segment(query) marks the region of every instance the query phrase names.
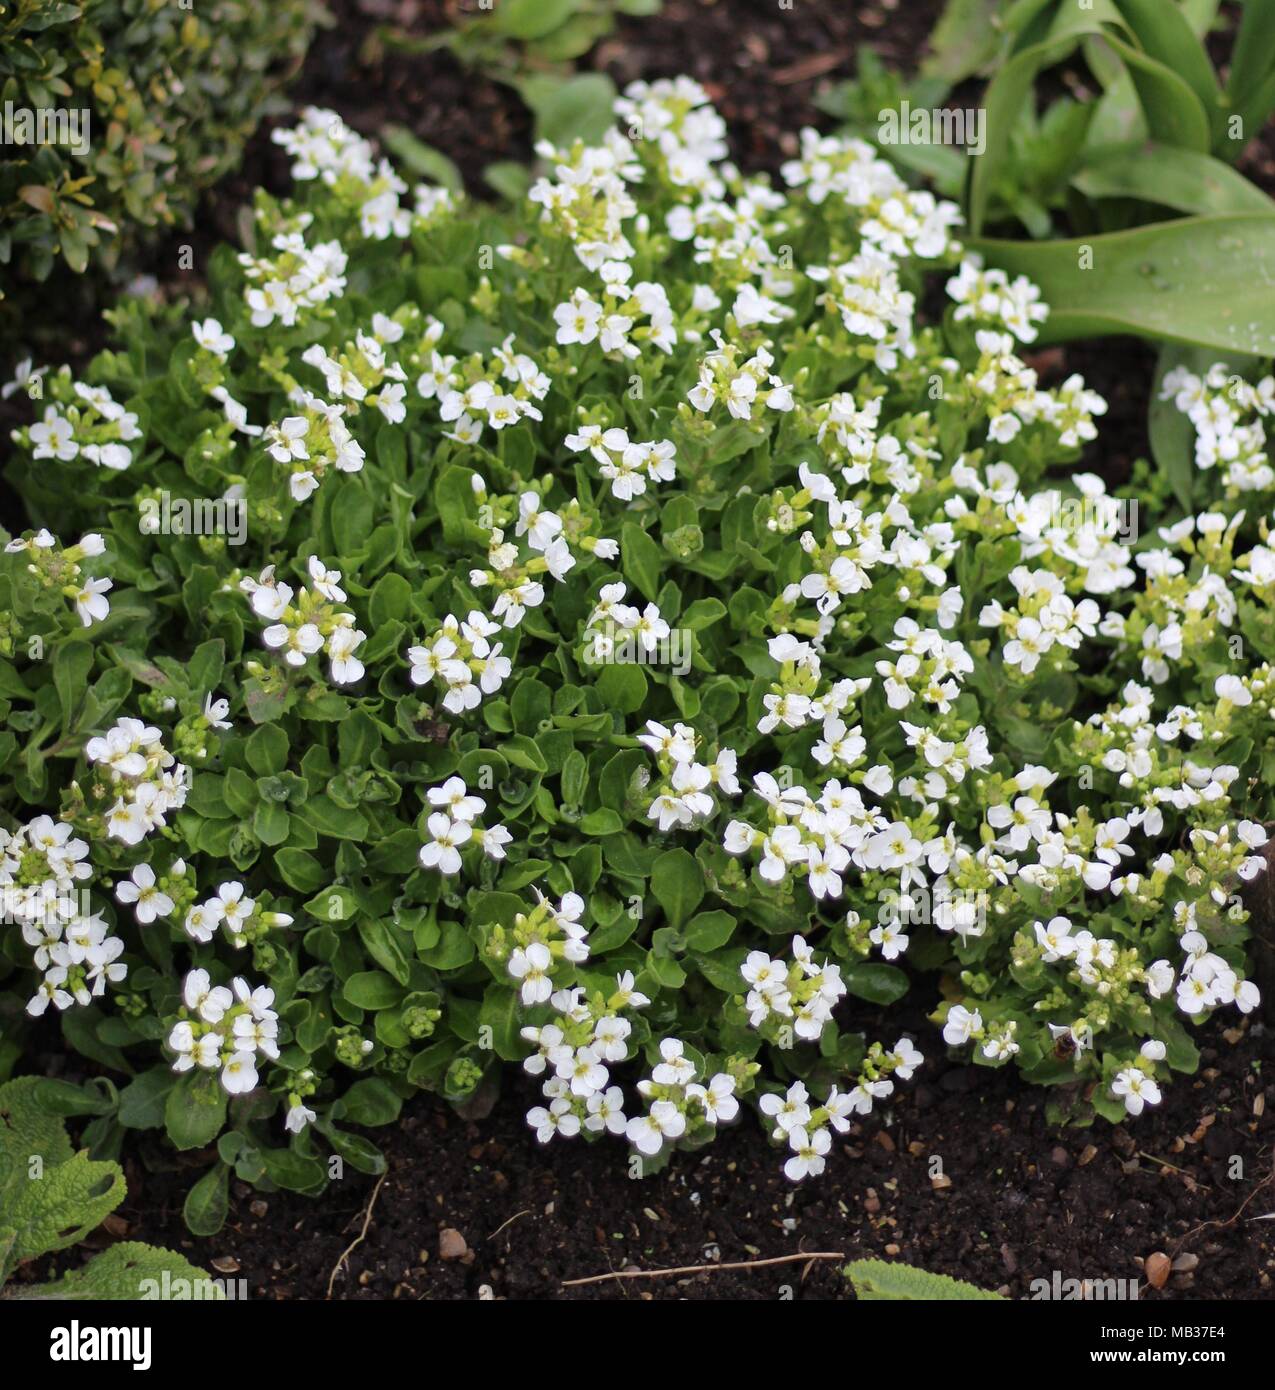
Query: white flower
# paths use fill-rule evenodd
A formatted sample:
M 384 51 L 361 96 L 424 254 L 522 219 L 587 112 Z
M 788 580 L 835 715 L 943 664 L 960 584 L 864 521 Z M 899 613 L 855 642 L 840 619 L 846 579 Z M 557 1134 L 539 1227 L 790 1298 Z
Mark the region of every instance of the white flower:
M 685 1116 L 670 1100 L 657 1100 L 651 1106 L 648 1114 L 630 1119 L 626 1126 L 626 1137 L 643 1154 L 651 1156 L 658 1154 L 666 1138 L 674 1141 L 685 1132 L 686 1125 Z
M 1132 1116 L 1140 1115 L 1146 1104 L 1158 1104 L 1162 1098 L 1158 1085 L 1140 1069 L 1135 1067 L 1129 1067 L 1119 1072 L 1111 1085 L 1111 1093 L 1118 1098 L 1123 1098 L 1127 1113 Z
M 961 1046 L 982 1030 L 983 1022 L 979 1010 L 970 1011 L 962 1005 L 957 1004 L 951 1006 L 944 1024 L 943 1035 L 945 1041 L 951 1046 Z
M 454 875 L 460 872 L 462 865 L 460 847 L 469 842 L 473 834 L 473 829 L 469 822 L 464 820 L 452 820 L 446 813 L 436 812 L 428 817 L 427 828 L 432 840 L 421 848 L 419 856 L 422 867 L 435 868 L 445 875 Z
M 785 1163 L 783 1172 L 791 1181 L 799 1181 L 808 1176 L 818 1176 L 826 1166 L 826 1156 L 831 1146 L 831 1134 L 824 1127 L 809 1135 L 805 1128 L 798 1126 L 788 1132 L 788 1140 L 793 1153 Z
M 547 946 L 539 942 L 533 942 L 525 948 L 517 948 L 512 952 L 508 962 L 508 973 L 516 980 L 521 981 L 521 998 L 524 1005 L 529 1006 L 547 1001 L 552 991 L 552 983 L 549 977 L 549 972 L 552 966 L 552 956 Z
M 192 323 L 192 335 L 199 346 L 224 359 L 235 347 L 235 338 L 225 331 L 217 319 L 211 317 L 201 322 L 197 321 Z
M 291 1133 L 300 1133 L 306 1125 L 313 1122 L 316 1118 L 316 1113 L 298 1101 L 290 1106 L 285 1121 L 285 1129 Z
M 139 924 L 146 925 L 160 917 L 167 917 L 174 909 L 173 900 L 156 886 L 156 878 L 152 867 L 146 862 L 133 867 L 130 880 L 123 880 L 116 885 L 115 895 L 119 901 L 134 904 L 134 911 Z

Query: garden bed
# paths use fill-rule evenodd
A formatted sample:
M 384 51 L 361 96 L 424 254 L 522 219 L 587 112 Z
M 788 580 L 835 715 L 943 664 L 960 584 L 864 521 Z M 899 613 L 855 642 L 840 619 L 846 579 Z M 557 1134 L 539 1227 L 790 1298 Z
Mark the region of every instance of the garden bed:
M 1147 1279 L 1146 1258 L 1167 1255 L 1171 1270 L 1144 1298 L 1275 1298 L 1275 1222 L 1258 1219 L 1275 1211 L 1275 1050 L 1260 1015 L 1216 1017 L 1201 1034 L 1201 1071 L 1166 1088 L 1163 1103 L 1128 1125 L 1061 1128 L 1045 1118 L 1050 1092 L 1023 1084 L 1013 1072 L 977 1068 L 947 1058 L 939 1030 L 916 1009 L 881 1017 L 859 1002 L 841 1021 L 872 1036 L 908 1030 L 927 1058 L 916 1082 L 836 1141 L 823 1180 L 793 1187 L 760 1129 L 749 1121 L 728 1130 L 703 1154 L 676 1154 L 666 1171 L 636 1183 L 611 1145 L 536 1145 L 524 1118 L 537 1093 L 527 1078 L 510 1079 L 490 1116 L 469 1121 L 433 1096 L 410 1101 L 397 1124 L 372 1134 L 389 1162 L 382 1181 L 348 1172 L 318 1201 L 232 1182 L 229 1221 L 218 1236 L 194 1240 L 182 1224 L 182 1200 L 212 1153 L 190 1152 L 176 1168 L 155 1149 L 125 1155 L 129 1196 L 105 1234 L 168 1245 L 221 1276 L 245 1279 L 251 1296 L 276 1299 L 621 1298 L 845 1298 L 840 1258 L 761 1264 L 802 1253 L 895 1258 L 1023 1299 L 1036 1279 Z M 820 79 L 848 76 L 864 43 L 893 64 L 914 62 L 940 6 L 899 0 L 852 7 L 801 0 L 791 12 L 772 5 L 668 0 L 659 17 L 625 20 L 591 58 L 618 82 L 684 72 L 702 81 L 730 127 L 734 155 L 746 169 L 774 169 L 794 152 L 800 126 L 832 124 L 810 102 Z M 509 87 L 461 68 L 449 54 L 402 56 L 380 48 L 373 29 L 388 21 L 425 34 L 452 10 L 439 0 L 340 0 L 291 94 L 294 106 L 328 105 L 369 138 L 390 122 L 404 125 L 457 162 L 473 193 L 488 162 L 531 157 L 531 118 Z M 1135 339 L 1025 353 L 1048 384 L 1079 370 L 1111 406 L 1082 464 L 1117 485 L 1146 452 L 1145 413 L 1155 357 Z M 194 236 L 197 270 L 217 243 L 236 237 L 236 214 L 256 186 L 283 193 L 289 164 L 265 126 L 251 141 L 242 171 L 218 187 Z M 575 1283 L 600 1274 L 757 1261 L 757 1268 Z M 190 281 L 169 273 L 185 233 L 156 250 L 150 269 L 167 291 L 186 290 Z M 1271 133 L 1249 160 L 1249 176 L 1275 189 Z M 82 359 L 100 343 L 93 329 L 66 355 Z M 933 995 L 932 979 L 913 972 L 912 1000 Z
M 837 1144 L 820 1182 L 793 1187 L 778 1169 L 777 1154 L 752 1122 L 727 1130 L 703 1156 L 683 1154 L 656 1177 L 633 1182 L 611 1146 L 535 1145 L 523 1118 L 536 1093 L 530 1082 L 516 1081 L 482 1123 L 468 1122 L 432 1096 L 413 1101 L 393 1129 L 373 1133 L 389 1160 L 385 1183 L 351 1173 L 318 1201 L 235 1185 L 228 1225 L 217 1237 L 195 1241 L 182 1225 L 181 1202 L 206 1155 L 191 1155 L 191 1166 L 160 1173 L 130 1162 L 124 1236 L 177 1247 L 196 1264 L 246 1280 L 250 1296 L 279 1299 L 612 1298 L 776 1299 L 846 1297 L 838 1260 L 666 1277 L 565 1284 L 607 1272 L 764 1260 L 806 1252 L 844 1252 L 850 1258 L 895 1258 L 1025 1299 L 1038 1279 L 1146 1279 L 1141 1264 L 1158 1251 L 1176 1264 L 1163 1290 L 1144 1289 L 1143 1298 L 1275 1298 L 1275 1222 L 1257 1219 L 1275 1209 L 1275 1088 L 1270 1031 L 1255 1023 L 1233 1030 L 1217 1021 L 1201 1037 L 1201 1073 L 1166 1090 L 1164 1102 L 1129 1125 L 1058 1128 L 1044 1117 L 1048 1094 L 1001 1073 L 947 1061 L 938 1031 L 917 1014 L 910 1024 L 928 1058 L 921 1080 Z M 942 1177 L 930 1179 L 932 1155 L 942 1159 Z M 851 1021 L 878 1032 L 880 1018 Z

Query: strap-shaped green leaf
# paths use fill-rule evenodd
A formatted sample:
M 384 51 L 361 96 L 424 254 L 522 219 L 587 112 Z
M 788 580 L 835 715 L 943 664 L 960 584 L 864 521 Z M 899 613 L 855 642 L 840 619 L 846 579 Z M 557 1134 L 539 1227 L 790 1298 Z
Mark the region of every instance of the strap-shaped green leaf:
M 1275 216 L 1247 213 L 1189 218 L 1089 238 L 1029 244 L 989 239 L 970 241 L 971 247 L 1011 274 L 1025 274 L 1041 287 L 1043 297 L 1054 307 L 1040 339 L 1053 342 L 1122 333 L 1266 357 L 1275 352 Z

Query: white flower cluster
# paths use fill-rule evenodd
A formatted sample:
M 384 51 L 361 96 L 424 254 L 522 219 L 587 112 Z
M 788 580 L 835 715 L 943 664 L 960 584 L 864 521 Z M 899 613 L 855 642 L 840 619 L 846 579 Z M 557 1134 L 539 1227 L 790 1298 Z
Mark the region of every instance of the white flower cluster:
M 95 766 L 100 785 L 108 798 L 115 797 L 105 812 L 107 835 L 131 846 L 140 843 L 147 835 L 166 826 L 165 815 L 185 805 L 192 772 L 161 745 L 162 731 L 131 717 L 121 717 L 105 735 L 90 738 L 85 745 L 85 758 Z
M 624 502 L 629 502 L 646 492 L 648 480 L 652 483 L 669 482 L 676 477 L 675 444 L 668 439 L 644 443 L 631 441 L 626 430 L 619 427 L 604 428 L 596 424 L 582 426 L 579 432 L 566 436 L 565 447 L 573 452 L 587 452 L 599 465 L 599 474 L 609 483 L 611 495 Z
M 600 302 L 583 288 L 575 289 L 568 300 L 556 306 L 553 315 L 557 328 L 555 340 L 560 346 L 587 345 L 596 341 L 601 352 L 614 360 L 633 360 L 639 358 L 645 343 L 669 355 L 678 341 L 673 314 L 666 291 L 657 283 L 645 280 L 629 287 L 633 269 L 624 261 L 604 261 L 598 270 L 601 279 Z
M 629 84 L 613 108 L 622 125 L 627 126 L 631 140 L 655 142 L 660 151 L 669 180 L 675 188 L 709 196 L 721 196 L 723 189 L 716 165 L 727 157 L 726 123 L 709 102 L 708 94 L 699 82 L 683 76 L 651 82 L 637 81 Z
M 751 420 L 753 408 L 759 405 L 783 414 L 794 409 L 792 388 L 772 371 L 774 359 L 767 343 L 758 345 L 752 356 L 741 362 L 741 351 L 735 344 L 727 343 L 719 329 L 712 329 L 711 334 L 715 347 L 700 360 L 697 384 L 687 393 L 687 399 L 696 410 L 704 414 L 710 413 L 718 402 L 724 403 L 730 416 L 739 420 Z
M 479 352 L 462 359 L 438 352 L 434 345 L 442 338 L 443 325 L 431 317 L 423 343 L 430 348 L 429 366 L 417 377 L 416 390 L 423 400 L 437 400 L 440 420 L 453 426 L 444 436 L 466 446 L 478 443 L 487 427 L 497 432 L 525 420 L 539 421 L 544 417 L 534 402 L 543 400 L 551 388 L 551 379 L 528 354 L 515 351 L 511 333 L 487 360 Z
M 295 216 L 286 227 L 272 235 L 269 247 L 279 254 L 272 256 L 256 256 L 247 252 L 239 253 L 238 259 L 246 279 L 245 301 L 254 327 L 267 328 L 277 323 L 283 327 L 291 327 L 307 319 L 330 300 L 341 296 L 346 288 L 347 253 L 338 239 L 307 245 L 304 234 L 313 222 L 312 214 L 302 213 Z
M 852 861 L 862 868 L 905 870 L 923 857 L 924 847 L 903 823 L 894 824 L 864 802 L 858 788 L 844 787 L 835 779 L 825 782 L 817 798 L 801 785 L 782 786 L 768 773 L 757 773 L 752 780 L 753 789 L 766 805 L 769 821 L 767 830 L 757 829 L 744 820 L 732 820 L 726 827 L 723 844 L 729 853 L 742 856 L 760 848 L 758 871 L 765 883 L 782 883 L 791 867 L 805 873 L 808 890 L 816 899 L 841 897 L 843 890 L 843 874 Z
M 432 637 L 423 645 L 408 647 L 409 677 L 414 685 L 438 684 L 444 691 L 442 705 L 448 712 L 459 714 L 478 706 L 483 696 L 495 694 L 512 672 L 511 662 L 503 653 L 503 643 L 489 640 L 501 632 L 502 628 L 479 610 L 472 610 L 463 621 L 448 613 Z
M 512 930 L 516 944 L 507 957 L 507 973 L 517 982 L 523 1004 L 528 1007 L 548 1001 L 553 991 L 552 973 L 555 963 L 561 959 L 577 965 L 588 958 L 587 932 L 581 921 L 586 905 L 580 894 L 569 892 L 563 895 L 556 907 L 537 889 L 533 889 L 539 901 L 529 914 L 518 913 Z
M 273 131 L 272 138 L 294 159 L 290 176 L 299 181 L 319 180 L 343 195 L 358 210 L 361 235 L 376 240 L 407 237 L 415 222 L 427 221 L 453 207 L 450 191 L 419 184 L 414 191 L 415 215 L 400 205 L 400 197 L 409 190 L 386 159 L 376 162 L 371 144 L 346 126 L 334 111 L 307 106 L 302 112 L 299 126 Z
M 556 1133 L 568 1138 L 581 1131 L 624 1135 L 627 1126 L 622 1089 L 610 1083 L 608 1065 L 624 1062 L 629 1054 L 631 1023 L 620 1015 L 623 1008 L 641 1008 L 650 1001 L 634 989 L 631 972 L 616 976 L 616 989 L 608 999 L 599 993 L 587 999 L 582 988 L 554 991 L 548 1000 L 555 1013 L 554 1022 L 522 1028 L 521 1037 L 535 1049 L 522 1063 L 527 1074 L 546 1077 L 542 1089 L 547 1106 L 535 1107 L 526 1116 L 541 1143 L 547 1143 Z
M 1073 374 L 1058 389 L 1040 390 L 1037 373 L 1015 354 L 1015 339 L 1011 333 L 980 328 L 974 336 L 981 355 L 975 370 L 966 375 L 965 382 L 989 416 L 988 442 L 1003 445 L 1014 441 L 1025 428 L 1040 422 L 1055 431 L 1060 446 L 1070 449 L 1097 438 L 1094 418 L 1107 412 L 1105 399 L 1085 386 L 1082 377 Z
M 269 456 L 289 470 L 289 490 L 294 500 L 301 502 L 308 500 L 318 488 L 329 467 L 348 474 L 362 471 L 366 456 L 363 447 L 353 436 L 345 421 L 345 407 L 327 403 L 305 391 L 294 394 L 294 403 L 302 407 L 302 413 L 285 417 L 278 423 L 268 425 L 264 431 L 264 440 Z
M 87 842 L 74 836 L 71 827 L 42 814 L 12 832 L 0 830 L 0 919 L 18 924 L 25 944 L 32 949 L 34 968 L 44 976 L 27 1006 L 28 1015 L 41 1016 L 51 1003 L 61 1011 L 76 1003 L 84 1006 L 104 994 L 106 985 L 124 980 L 128 967 L 119 960 L 125 946 L 98 914 L 89 912 L 83 891 L 75 886 L 91 877 Z
M 1042 302 L 1039 288 L 1021 274 L 1011 281 L 1001 269 L 984 269 L 980 256 L 969 254 L 963 258 L 957 273 L 946 283 L 946 293 L 957 305 L 954 315 L 957 322 L 970 321 L 980 326 L 1008 331 L 1021 342 L 1032 343 L 1038 335 L 1037 326 L 1048 317 L 1048 307 Z
M 671 629 L 656 603 L 650 602 L 642 609 L 624 602 L 627 595 L 627 585 L 618 580 L 603 585 L 585 624 L 586 660 L 591 664 L 604 664 L 626 654 L 624 648 L 633 643 L 642 653 L 652 654 L 670 637 Z
M 528 200 L 541 208 L 540 221 L 566 238 L 584 267 L 596 273 L 607 260 L 628 260 L 635 252 L 623 229 L 623 223 L 637 213 L 637 205 L 626 186 L 643 175 L 632 146 L 618 131 L 608 130 L 599 145 L 590 147 L 578 142 L 570 152 L 558 150 L 550 142 L 537 142 L 536 155 L 553 163 L 554 178 L 540 176 L 528 192 Z M 502 254 L 510 255 L 515 248 L 501 247 Z
M 701 740 L 699 734 L 688 725 L 677 723 L 671 729 L 653 720 L 647 722 L 646 730 L 637 740 L 655 755 L 660 780 L 647 786 L 656 793 L 647 810 L 648 820 L 656 821 L 661 832 L 702 824 L 718 810 L 711 788 L 727 796 L 737 796 L 741 789 L 736 774 L 737 757 L 734 749 L 722 748 L 711 763 L 697 762 L 697 751 Z
M 469 571 L 469 583 L 476 588 L 494 588 L 496 592 L 491 607 L 493 617 L 500 620 L 507 629 L 521 623 L 527 609 L 540 606 L 546 593 L 540 577 L 547 574 L 560 583 L 577 563 L 564 533 L 566 526 L 563 516 L 545 505 L 541 493 L 528 489 L 518 496 L 513 540 L 508 539 L 504 527 L 490 527 L 488 542 L 488 569 L 474 568 Z
M 462 848 L 471 843 L 479 847 L 484 855 L 496 861 L 506 858 L 504 846 L 514 838 L 505 825 L 484 826 L 478 823 L 486 808 L 485 800 L 469 791 L 463 779 L 454 775 L 441 785 L 427 789 L 427 800 L 432 810 L 426 819 L 426 828 L 430 837 L 418 853 L 423 868 L 436 870 L 445 876 L 459 875 L 462 867 Z
M 807 127 L 800 132 L 800 157 L 781 166 L 781 175 L 790 187 L 801 188 L 811 205 L 820 206 L 832 196 L 855 217 L 862 240 L 892 256 L 936 259 L 958 249 L 949 232 L 962 221 L 958 210 L 952 202 L 936 200 L 931 192 L 910 190 L 893 167 L 864 140 L 822 135 Z
M 737 1082 L 730 1073 L 720 1072 L 707 1076 L 699 1065 L 686 1055 L 683 1041 L 669 1037 L 659 1043 L 660 1061 L 654 1067 L 650 1077 L 637 1082 L 638 1093 L 648 1102 L 646 1113 L 628 1119 L 625 1132 L 627 1140 L 645 1157 L 656 1156 L 668 1141 L 675 1141 L 686 1134 L 689 1126 L 715 1128 L 734 1119 L 738 1113 L 739 1103 L 735 1095 Z
M 399 424 L 406 418 L 405 398 L 407 374 L 401 363 L 388 358 L 387 348 L 404 338 L 404 324 L 377 312 L 373 317 L 370 333 L 360 332 L 333 357 L 321 344 L 313 344 L 302 353 L 302 360 L 322 374 L 329 397 L 347 402 L 347 409 L 357 410 L 364 405 L 375 408 L 388 423 Z
M 192 904 L 183 918 L 183 929 L 191 939 L 202 944 L 209 942 L 217 930 L 221 930 L 232 947 L 240 949 L 248 944 L 250 930 L 259 924 L 264 929 L 289 926 L 293 920 L 290 915 L 275 911 L 266 911 L 255 899 L 248 897 L 243 884 L 234 880 L 220 883 L 215 894 L 201 903 Z M 138 870 L 133 875 L 136 880 Z
M 872 1045 L 857 1084 L 847 1091 L 832 1087 L 823 1105 L 812 1107 L 810 1094 L 804 1083 L 796 1080 L 785 1093 L 771 1092 L 762 1095 L 759 1102 L 762 1113 L 773 1123 L 772 1137 L 790 1150 L 783 1173 L 794 1182 L 823 1173 L 832 1144 L 832 1132 L 847 1133 L 853 1117 L 870 1115 L 876 1102 L 887 1098 L 894 1092 L 893 1074 L 906 1082 L 925 1059 L 908 1038 L 901 1038 L 892 1052 L 885 1052 L 878 1043 Z
M 816 962 L 811 949 L 802 935 L 795 935 L 791 945 L 793 960 L 788 965 L 760 950 L 750 952 L 740 967 L 740 974 L 749 987 L 746 1002 L 751 1027 L 761 1031 L 770 1020 L 782 1020 L 773 1032 L 780 1047 L 793 1047 L 795 1037 L 807 1042 L 818 1042 L 837 1004 L 847 991 L 838 966 L 828 961 Z
M 65 406 L 65 413 L 55 404 L 47 404 L 42 420 L 29 427 L 32 458 L 68 462 L 81 459 L 113 471 L 128 470 L 133 456 L 128 444 L 141 438 L 138 417 L 115 401 L 106 387 L 75 382 L 73 387 L 76 403 Z M 69 377 L 69 369 L 63 368 L 62 376 Z
M 1030 570 L 1021 564 L 1015 567 L 1008 577 L 1018 594 L 1018 602 L 1009 610 L 994 600 L 985 605 L 978 619 L 981 625 L 1001 629 L 1007 638 L 1002 649 L 1003 662 L 1025 675 L 1031 674 L 1055 645 L 1072 652 L 1078 650 L 1084 639 L 1095 637 L 1102 615 L 1095 600 L 1087 598 L 1076 603 L 1066 594 L 1064 580 L 1047 569 Z
M 809 278 L 825 288 L 815 301 L 829 312 L 838 314 L 842 324 L 850 336 L 869 339 L 874 363 L 880 371 L 894 371 L 902 358 L 912 358 L 916 352 L 913 336 L 914 295 L 901 287 L 896 260 L 886 252 L 868 246 L 842 264 L 831 266 L 809 266 L 806 272 Z
M 1182 365 L 1166 373 L 1161 385 L 1161 399 L 1174 401 L 1175 407 L 1189 418 L 1196 430 L 1195 461 L 1200 470 L 1220 469 L 1229 498 L 1245 492 L 1266 492 L 1275 487 L 1275 471 L 1268 456 L 1264 420 L 1275 407 L 1275 377 L 1268 375 L 1254 385 L 1218 362 L 1201 377 Z
M 273 1008 L 274 991 L 264 985 L 253 989 L 243 977 L 233 977 L 230 986 L 213 986 L 207 970 L 190 970 L 183 981 L 182 996 L 186 1016 L 173 1027 L 167 1040 L 170 1050 L 176 1054 L 172 1069 L 179 1073 L 198 1067 L 209 1071 L 220 1070 L 220 1083 L 230 1095 L 242 1095 L 258 1086 L 257 1056 L 278 1060 L 278 1018 Z
M 261 635 L 267 648 L 281 651 L 288 666 L 304 667 L 311 656 L 322 653 L 329 658 L 329 679 L 335 684 L 349 684 L 362 679 L 366 669 L 354 653 L 366 639 L 366 634 L 356 628 L 354 614 L 336 607 L 347 599 L 340 585 L 341 571 L 328 570 L 315 555 L 307 560 L 312 589 L 303 585 L 294 593 L 292 586 L 274 576 L 274 566 L 268 566 L 255 580 L 245 575 L 238 587 L 249 599 L 254 613 L 269 624 Z
M 17 538 L 6 543 L 5 554 L 29 553 L 32 558 L 27 570 L 36 576 L 45 588 L 59 587 L 70 600 L 83 626 L 87 628 L 106 619 L 110 610 L 106 594 L 113 588 L 113 580 L 105 577 L 86 577 L 82 575 L 81 561 L 102 555 L 106 549 L 104 539 L 99 533 L 86 533 L 76 545 L 62 548 L 53 534 L 46 529 L 42 529 L 25 539 Z

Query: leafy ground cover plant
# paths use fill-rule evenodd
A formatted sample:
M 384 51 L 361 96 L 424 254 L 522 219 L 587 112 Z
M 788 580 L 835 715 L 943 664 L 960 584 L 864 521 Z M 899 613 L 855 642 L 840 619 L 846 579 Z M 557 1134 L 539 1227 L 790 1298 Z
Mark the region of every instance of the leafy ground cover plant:
M 23 276 L 43 281 L 59 258 L 80 272 L 94 259 L 109 265 L 146 230 L 186 221 L 197 194 L 237 163 L 242 143 L 255 127 L 288 65 L 303 55 L 319 10 L 310 0 L 261 7 L 224 0 L 196 7 L 129 0 L 89 0 L 81 5 L 52 0 L 20 0 L 0 15 L 0 107 L 5 120 L 5 152 L 0 164 L 0 262 Z
M 1024 358 L 1049 312 L 1032 283 L 984 268 L 958 244 L 958 208 L 907 186 L 865 143 L 805 133 L 777 188 L 726 163 L 723 124 L 693 81 L 632 86 L 600 145 L 550 149 L 526 204 L 506 216 L 403 181 L 329 111 L 278 137 L 294 158 L 295 198 L 257 197 L 253 244 L 215 256 L 210 303 L 198 313 L 131 301 L 112 316 L 126 348 L 99 356 L 87 377 L 28 367 L 37 419 L 17 432 L 16 480 L 41 527 L 4 547 L 4 882 L 17 926 L 3 937 L 12 1015 L 59 1016 L 70 1046 L 134 1078 L 119 1092 L 118 1127 L 164 1127 L 177 1147 L 218 1152 L 186 1207 L 192 1227 L 217 1227 L 230 1174 L 314 1193 L 342 1161 L 376 1172 L 384 1160 L 350 1125 L 390 1124 L 414 1087 L 478 1106 L 506 1063 L 542 1078 L 544 1099 L 527 1117 L 538 1139 L 628 1140 L 639 1173 L 756 1108 L 796 1181 L 824 1169 L 834 1133 L 887 1098 L 924 1063 L 914 1038 L 868 1039 L 851 1026 L 847 994 L 885 1007 L 910 987 L 903 963 L 940 973 L 945 1043 L 1059 1090 L 1077 1117 L 1136 1115 L 1197 1060 L 1188 1025 L 1220 1008 L 1252 1011 L 1241 884 L 1261 870 L 1268 802 L 1271 631 L 1263 426 L 1273 382 L 1173 383 L 1202 440 L 1191 514 L 1177 514 L 1167 479 L 1144 469 L 1128 498 L 1074 467 L 1105 406 L 1078 376 L 1047 387 Z
M 0 1285 L 5 1285 L 18 1265 L 47 1253 L 71 1247 L 99 1225 L 124 1200 L 125 1176 L 117 1162 L 92 1160 L 85 1150 L 74 1151 L 62 1116 L 106 1109 L 106 1100 L 59 1081 L 24 1076 L 0 1086 Z M 121 1242 L 110 1247 L 85 1265 L 45 1284 L 11 1284 L 0 1290 L 0 1299 L 21 1298 L 110 1299 L 128 1300 L 165 1297 L 222 1299 L 221 1287 L 178 1254 L 137 1242 Z

